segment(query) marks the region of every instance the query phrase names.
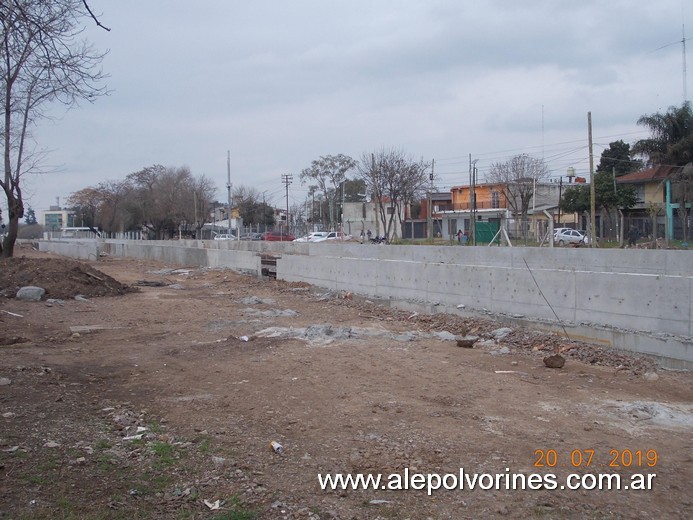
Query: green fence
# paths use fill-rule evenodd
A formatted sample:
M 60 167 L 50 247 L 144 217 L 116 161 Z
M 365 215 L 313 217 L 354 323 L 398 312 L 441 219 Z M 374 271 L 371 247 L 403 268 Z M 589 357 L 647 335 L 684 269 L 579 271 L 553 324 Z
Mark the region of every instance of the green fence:
M 475 222 L 475 232 L 476 244 L 486 244 L 490 243 L 498 232 L 500 224 L 497 222 Z M 498 244 L 500 236 L 493 242 Z

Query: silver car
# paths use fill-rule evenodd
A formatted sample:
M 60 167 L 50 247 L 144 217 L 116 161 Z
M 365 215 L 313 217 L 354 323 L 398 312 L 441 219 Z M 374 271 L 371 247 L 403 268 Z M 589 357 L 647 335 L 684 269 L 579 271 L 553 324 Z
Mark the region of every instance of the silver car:
M 214 240 L 218 241 L 223 240 L 235 240 L 237 239 L 235 235 L 231 234 L 218 234 L 214 236 Z
M 573 244 L 580 245 L 589 243 L 589 239 L 585 234 L 580 231 L 568 228 L 561 228 L 555 232 L 554 237 L 554 242 L 561 246 L 568 244 Z

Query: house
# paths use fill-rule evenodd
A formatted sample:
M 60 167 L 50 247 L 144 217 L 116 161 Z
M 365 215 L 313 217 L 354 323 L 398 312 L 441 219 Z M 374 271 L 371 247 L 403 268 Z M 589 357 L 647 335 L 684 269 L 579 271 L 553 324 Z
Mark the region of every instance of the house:
M 501 220 L 507 216 L 507 209 L 502 192 L 496 184 L 477 184 L 474 191 L 476 202 L 475 208 L 471 211 L 470 186 L 460 186 L 452 187 L 449 193 L 439 192 L 431 194 L 431 212 L 433 231 L 433 236 L 453 240 L 459 230 L 468 236 L 470 232 L 472 215 L 481 226 L 477 226 L 477 231 L 490 225 L 489 229 L 497 230 Z M 421 220 L 425 221 L 428 209 L 428 199 L 422 201 Z M 489 240 L 494 237 L 490 235 Z
M 453 239 L 459 230 L 468 236 L 471 229 L 471 219 L 473 215 L 477 237 L 480 242 L 488 242 L 494 237 L 502 223 L 507 231 L 516 237 L 525 236 L 541 239 L 549 230 L 549 220 L 548 213 L 556 220 L 557 215 L 562 223 L 576 227 L 576 218 L 574 214 L 560 215 L 558 209 L 562 185 L 556 182 L 537 183 L 524 222 L 512 209 L 521 207 L 519 203 L 511 204 L 506 197 L 507 191 L 501 183 L 481 183 L 474 186 L 474 195 L 475 203 L 472 208 L 470 185 L 452 187 L 450 192 L 431 193 L 431 207 L 433 236 Z M 426 222 L 428 199 L 421 201 L 421 216 L 413 225 Z M 426 236 L 424 227 L 423 233 L 414 234 L 414 238 L 422 238 Z M 409 220 L 405 226 L 405 231 L 410 225 Z
M 381 236 L 385 234 L 385 230 L 382 224 L 380 210 L 384 211 L 386 216 L 386 226 L 389 221 L 392 214 L 393 210 L 388 200 L 383 200 L 380 205 L 376 201 L 350 202 L 343 203 L 343 231 L 355 237 L 359 237 L 362 231 L 366 235 L 369 229 L 373 236 Z M 403 213 L 395 216 L 392 229 L 390 231 L 390 239 L 400 237 L 405 216 Z
M 646 169 L 630 173 L 617 178 L 617 183 L 632 186 L 636 191 L 637 202 L 634 207 L 623 212 L 626 218 L 625 230 L 633 226 L 637 228 L 641 236 L 649 236 L 666 237 L 667 239 L 682 238 L 683 234 L 683 228 L 682 215 L 690 220 L 689 211 L 692 197 L 691 188 L 691 165 L 684 166 L 659 165 Z M 685 208 L 685 212 L 681 209 L 682 204 Z M 687 228 L 690 229 L 690 221 Z
M 530 236 L 540 241 L 542 237 L 546 237 L 550 227 L 548 213 L 554 221 L 554 227 L 570 227 L 575 228 L 586 227 L 578 225 L 578 216 L 574 213 L 561 213 L 559 207 L 560 199 L 562 195 L 562 191 L 566 186 L 558 182 L 537 182 L 534 187 L 534 191 L 527 210 L 527 222 L 526 227 Z M 509 224 L 510 229 L 516 228 L 519 236 L 520 225 L 512 220 Z M 520 206 L 519 204 L 514 204 L 516 208 Z

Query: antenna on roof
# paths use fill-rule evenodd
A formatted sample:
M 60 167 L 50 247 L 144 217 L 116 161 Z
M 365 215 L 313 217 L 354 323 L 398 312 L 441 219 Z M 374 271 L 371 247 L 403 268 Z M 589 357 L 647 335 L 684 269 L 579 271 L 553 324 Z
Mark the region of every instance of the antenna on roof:
M 681 41 L 682 45 L 682 49 L 683 57 L 682 55 L 683 63 L 682 71 L 683 77 L 683 99 L 684 105 L 687 101 L 687 76 L 686 69 L 687 65 L 686 61 L 686 44 L 685 29 L 685 25 L 686 24 L 682 23 L 682 39 Z
M 684 5 L 682 0 L 682 37 L 680 41 L 682 47 L 682 70 L 683 92 L 683 100 L 684 104 L 688 101 L 687 92 L 687 66 L 686 47 L 686 43 L 687 39 L 685 35 L 684 10 Z M 676 41 L 659 47 L 651 52 L 655 52 L 673 45 L 677 45 L 679 41 Z

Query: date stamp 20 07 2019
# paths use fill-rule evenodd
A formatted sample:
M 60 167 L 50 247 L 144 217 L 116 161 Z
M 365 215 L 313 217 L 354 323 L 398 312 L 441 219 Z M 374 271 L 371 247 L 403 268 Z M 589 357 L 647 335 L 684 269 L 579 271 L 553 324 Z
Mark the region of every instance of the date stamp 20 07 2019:
M 561 467 L 572 468 L 655 468 L 659 460 L 659 455 L 655 449 L 644 450 L 640 449 L 633 450 L 629 449 L 610 449 L 607 454 L 598 454 L 596 449 L 582 448 L 567 451 L 550 448 L 534 450 L 534 467 L 541 468 L 557 468 Z

